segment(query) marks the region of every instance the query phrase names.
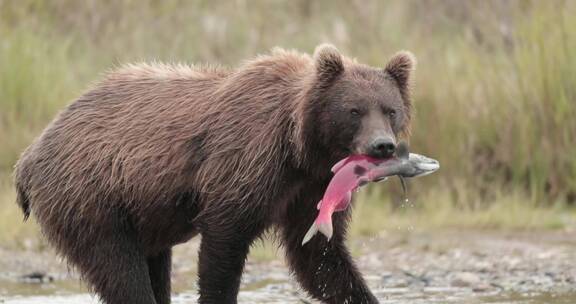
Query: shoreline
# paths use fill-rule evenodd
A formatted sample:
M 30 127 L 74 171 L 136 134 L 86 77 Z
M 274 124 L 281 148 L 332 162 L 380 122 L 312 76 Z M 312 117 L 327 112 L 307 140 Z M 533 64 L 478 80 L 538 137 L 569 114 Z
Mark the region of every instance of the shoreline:
M 576 231 L 517 231 L 447 230 L 424 232 L 413 232 L 387 230 L 375 236 L 354 238 L 350 242 L 350 247 L 367 282 L 379 298 L 400 301 L 423 299 L 479 299 L 480 303 L 491 298 L 501 299 L 532 297 L 539 297 L 543 299 L 567 297 L 571 301 L 576 301 Z M 33 296 L 52 297 L 64 294 L 72 298 L 86 293 L 86 289 L 82 286 L 74 272 L 69 272 L 65 263 L 50 250 L 40 252 L 11 250 L 0 248 L 0 299 L 5 296 L 7 303 L 12 303 L 14 297 L 34 300 Z M 274 299 L 270 293 L 289 298 L 307 301 L 305 295 L 291 278 L 282 258 L 282 250 L 278 250 L 274 259 L 262 261 L 250 256 L 247 262 L 241 289 L 241 297 Z M 175 247 L 172 279 L 177 303 L 186 303 L 195 299 L 198 238 Z M 43 278 L 30 279 L 26 276 L 34 273 L 45 274 Z

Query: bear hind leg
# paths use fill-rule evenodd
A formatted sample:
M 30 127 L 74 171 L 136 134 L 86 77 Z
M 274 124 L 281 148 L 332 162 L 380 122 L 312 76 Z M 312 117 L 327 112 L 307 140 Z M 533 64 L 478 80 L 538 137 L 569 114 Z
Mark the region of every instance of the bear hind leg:
M 125 231 L 118 231 L 107 235 L 110 237 L 99 238 L 97 242 L 93 242 L 88 249 L 76 251 L 73 259 L 82 274 L 83 279 L 89 282 L 92 288 L 100 297 L 103 303 L 110 304 L 138 303 L 143 304 L 157 304 L 152 287 L 146 258 L 134 238 L 127 235 Z

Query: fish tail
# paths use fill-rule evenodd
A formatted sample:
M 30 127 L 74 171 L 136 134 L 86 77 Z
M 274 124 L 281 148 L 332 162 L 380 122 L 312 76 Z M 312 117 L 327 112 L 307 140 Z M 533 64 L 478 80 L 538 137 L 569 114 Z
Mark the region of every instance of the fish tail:
M 331 222 L 331 220 L 320 223 L 315 223 L 315 224 L 317 227 L 317 231 L 319 231 L 327 237 L 328 241 L 330 240 L 333 234 L 332 220 Z
M 316 224 L 316 222 L 314 222 L 308 231 L 305 235 L 302 242 L 302 245 L 306 244 L 318 231 L 318 227 Z
M 331 221 L 326 221 L 328 222 L 318 223 L 314 222 L 303 238 L 302 245 L 306 244 L 309 241 L 319 232 L 326 236 L 328 241 L 330 240 L 333 234 L 333 229 Z

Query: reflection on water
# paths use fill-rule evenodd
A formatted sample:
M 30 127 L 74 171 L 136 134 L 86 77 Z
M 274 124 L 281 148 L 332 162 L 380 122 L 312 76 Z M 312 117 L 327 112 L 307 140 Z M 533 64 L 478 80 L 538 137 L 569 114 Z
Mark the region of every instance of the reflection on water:
M 367 282 L 381 303 L 448 303 L 553 304 L 576 303 L 576 252 L 575 233 L 549 232 L 541 233 L 531 232 L 510 234 L 468 231 L 424 232 L 412 232 L 404 235 L 395 231 L 384 236 L 362 239 L 352 244 L 351 248 L 358 248 L 357 262 Z M 0 263 L 0 304 L 98 304 L 97 300 L 89 295 L 73 273 L 67 273 L 64 268 L 37 263 L 30 267 L 30 261 L 35 262 L 35 255 L 24 257 L 20 263 Z M 287 266 L 279 258 L 268 261 L 247 261 L 239 298 L 239 303 L 313 303 L 290 277 Z M 175 261 L 173 267 L 173 304 L 196 304 L 197 290 L 196 254 L 198 250 L 198 243 L 191 243 L 175 248 Z M 49 273 L 48 279 L 22 281 L 22 274 L 31 269 L 41 270 Z M 5 254 L 5 257 L 18 257 L 18 254 Z
M 541 304 L 548 303 L 561 304 L 576 303 L 576 293 L 555 294 L 549 293 L 502 293 L 498 292 L 477 294 L 468 288 L 440 287 L 428 287 L 416 290 L 411 288 L 376 288 L 374 291 L 381 303 L 487 303 L 516 304 L 520 303 Z M 79 283 L 73 283 L 65 281 L 45 284 L 31 284 L 0 281 L 0 304 L 99 304 L 98 300 L 81 290 Z M 245 286 L 239 296 L 239 303 L 315 303 L 309 299 L 289 281 L 270 280 L 266 281 L 255 281 Z M 195 291 L 185 291 L 174 295 L 173 304 L 187 304 L 196 303 L 197 295 Z

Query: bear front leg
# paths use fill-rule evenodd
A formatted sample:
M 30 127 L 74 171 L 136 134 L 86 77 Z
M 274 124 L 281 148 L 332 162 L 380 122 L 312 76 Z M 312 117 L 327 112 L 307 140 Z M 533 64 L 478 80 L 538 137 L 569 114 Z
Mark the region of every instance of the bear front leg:
M 252 243 L 264 230 L 260 216 L 243 214 L 236 212 L 221 212 L 211 215 L 203 214 L 201 229 L 202 238 L 199 256 L 199 304 L 216 303 L 220 304 L 237 303 L 237 297 L 242 274 L 249 249 Z
M 302 245 L 302 239 L 310 225 L 313 223 L 316 213 L 314 208 L 309 208 L 308 212 L 294 208 L 287 216 L 282 228 L 283 240 L 288 261 L 292 271 L 301 285 L 312 297 L 325 303 L 378 303 L 378 301 L 370 291 L 354 263 L 344 242 L 348 219 L 348 211 L 334 213 L 333 218 L 334 234 L 329 243 L 324 235 L 320 234 L 315 235 L 308 243 Z
M 151 283 L 157 304 L 170 304 L 171 300 L 171 283 L 170 279 L 172 249 L 167 249 L 153 257 L 148 257 L 147 261 Z

